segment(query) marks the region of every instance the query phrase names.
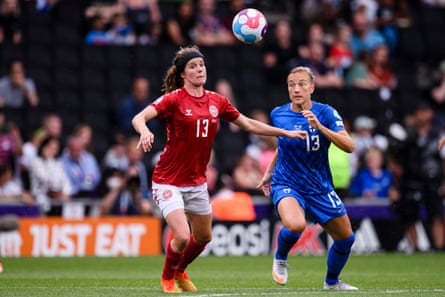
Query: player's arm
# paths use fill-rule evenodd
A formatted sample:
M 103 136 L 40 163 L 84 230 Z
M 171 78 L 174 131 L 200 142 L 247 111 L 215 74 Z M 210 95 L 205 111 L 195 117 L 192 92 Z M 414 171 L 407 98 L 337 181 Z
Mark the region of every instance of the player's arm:
M 236 120 L 232 122 L 247 132 L 260 135 L 271 136 L 280 136 L 292 138 L 298 138 L 303 139 L 307 136 L 306 132 L 300 131 L 290 131 L 279 128 L 274 127 L 260 121 L 252 119 L 241 114 Z
M 269 196 L 270 194 L 271 185 L 272 177 L 277 160 L 278 156 L 278 150 L 275 150 L 275 151 L 274 155 L 265 172 L 260 182 L 257 186 L 258 189 L 262 189 L 263 192 L 265 196 Z
M 134 128 L 140 135 L 140 139 L 137 148 L 142 147 L 143 151 L 147 152 L 151 150 L 154 139 L 154 135 L 149 129 L 146 124 L 146 122 L 156 117 L 158 114 L 156 110 L 152 105 L 149 105 L 133 117 L 132 124 Z

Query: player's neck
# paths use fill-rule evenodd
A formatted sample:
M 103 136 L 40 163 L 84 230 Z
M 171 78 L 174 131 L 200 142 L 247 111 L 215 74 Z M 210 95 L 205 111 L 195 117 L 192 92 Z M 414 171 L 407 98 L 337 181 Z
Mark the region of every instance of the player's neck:
M 304 110 L 310 110 L 312 106 L 312 102 L 310 101 L 306 102 L 305 102 L 302 104 L 291 103 L 291 110 L 295 112 L 302 112 Z
M 188 94 L 195 97 L 202 97 L 204 92 L 204 90 L 203 86 L 198 86 L 200 87 L 195 86 L 185 85 L 184 87 Z

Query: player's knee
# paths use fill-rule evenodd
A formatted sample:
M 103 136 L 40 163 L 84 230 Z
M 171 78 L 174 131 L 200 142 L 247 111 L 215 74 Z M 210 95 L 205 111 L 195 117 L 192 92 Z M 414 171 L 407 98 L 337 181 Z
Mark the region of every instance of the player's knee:
M 345 253 L 349 253 L 355 240 L 355 234 L 353 233 L 347 238 L 342 240 L 338 240 L 334 241 L 335 247 L 336 250 Z
M 290 223 L 286 225 L 286 228 L 293 233 L 301 233 L 305 230 L 306 226 L 306 222 L 304 221 L 293 221 L 295 222 L 290 222 Z
M 179 251 L 183 251 L 186 247 L 188 244 L 190 237 L 190 235 L 185 235 L 187 234 L 181 235 L 183 234 L 178 234 L 178 235 L 174 237 L 174 244 Z
M 209 234 L 197 235 L 195 235 L 194 240 L 197 245 L 204 245 L 208 244 L 211 241 L 212 237 L 210 232 Z

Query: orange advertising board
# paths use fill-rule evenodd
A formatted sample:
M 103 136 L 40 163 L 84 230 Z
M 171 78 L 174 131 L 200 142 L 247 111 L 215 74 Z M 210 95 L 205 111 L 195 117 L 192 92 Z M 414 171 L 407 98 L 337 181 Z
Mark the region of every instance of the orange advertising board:
M 20 227 L 18 231 L 0 234 L 0 256 L 7 256 L 18 257 L 22 256 L 45 257 L 104 256 L 127 256 L 158 255 L 162 253 L 161 246 L 161 222 L 160 218 L 140 217 L 112 217 L 108 218 L 88 218 L 77 220 L 68 220 L 60 218 L 20 218 Z

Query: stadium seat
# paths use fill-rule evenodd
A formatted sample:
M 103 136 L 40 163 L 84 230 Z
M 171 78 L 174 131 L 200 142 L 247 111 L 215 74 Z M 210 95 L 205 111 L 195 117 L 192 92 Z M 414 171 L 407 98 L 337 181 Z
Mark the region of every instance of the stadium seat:
M 82 95 L 83 109 L 84 111 L 101 112 L 110 109 L 112 102 L 110 98 L 104 94 L 103 90 L 86 90 Z
M 104 72 L 101 70 L 95 68 L 87 67 L 86 67 L 81 70 L 81 75 L 82 89 L 85 90 L 105 90 L 108 85 L 107 85 Z
M 146 71 L 159 71 L 160 55 L 158 49 L 154 47 L 137 46 L 139 47 L 136 47 L 134 52 L 135 56 L 136 65 L 142 69 L 146 69 Z
M 52 27 L 50 23 L 29 22 L 27 28 L 25 32 L 26 39 L 29 45 L 36 45 L 51 46 L 53 43 L 53 31 Z
M 80 53 L 82 63 L 82 67 L 88 67 L 104 69 L 105 68 L 107 64 L 107 60 L 105 54 L 105 50 L 103 47 L 99 46 L 91 46 L 85 45 L 81 47 L 81 55 Z
M 58 66 L 62 66 L 70 68 L 78 68 L 80 65 L 80 55 L 78 51 L 77 47 L 63 46 L 56 46 L 54 52 L 55 62 Z
M 80 85 L 79 78 L 79 72 L 65 67 L 57 67 L 55 70 L 54 76 L 55 86 L 58 87 L 68 87 L 74 89 L 78 89 Z
M 53 67 L 53 56 L 51 48 L 52 47 L 40 45 L 29 45 L 31 46 L 27 46 L 25 54 L 26 54 L 25 61 L 28 68 L 36 67 L 45 68 L 49 70 Z
M 106 48 L 106 51 L 108 62 L 107 64 L 109 69 L 126 69 L 130 70 L 133 65 L 133 54 L 132 49 L 131 47 L 123 46 L 111 46 Z
M 53 81 L 52 72 L 49 68 L 35 67 L 27 67 L 26 71 L 26 75 L 34 80 L 36 87 L 38 91 L 45 88 L 51 88 L 53 84 Z
M 78 93 L 74 90 L 69 88 L 57 88 L 55 91 L 54 101 L 57 108 L 57 110 L 70 110 L 74 112 L 72 113 L 76 113 L 80 111 L 82 107 L 82 102 L 81 98 Z
M 114 90 L 129 90 L 131 89 L 132 81 L 132 76 L 129 70 L 125 69 L 112 69 L 107 72 L 108 81 L 108 87 Z

